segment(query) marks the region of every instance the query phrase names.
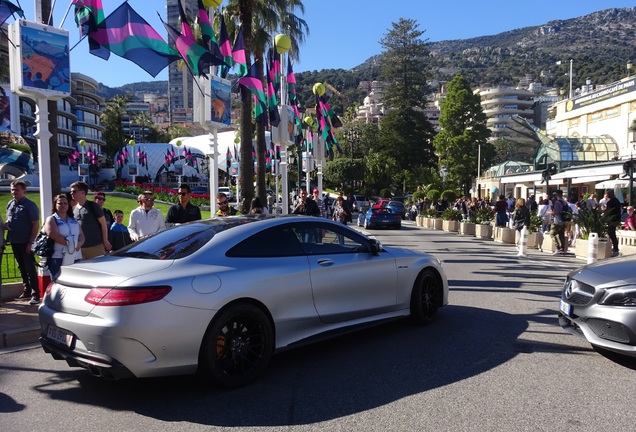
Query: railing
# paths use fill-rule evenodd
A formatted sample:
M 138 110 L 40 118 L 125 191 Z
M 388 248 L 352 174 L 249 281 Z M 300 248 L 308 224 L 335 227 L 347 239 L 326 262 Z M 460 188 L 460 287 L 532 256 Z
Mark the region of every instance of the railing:
M 616 233 L 619 245 L 619 250 L 621 255 L 629 255 L 636 254 L 636 231 L 625 231 L 617 230 Z
M 1 263 L 1 268 L 2 282 L 5 283 L 9 281 L 16 280 L 20 280 L 21 276 L 10 245 L 8 245 L 5 250 L 3 254 L 0 255 L 2 260 Z

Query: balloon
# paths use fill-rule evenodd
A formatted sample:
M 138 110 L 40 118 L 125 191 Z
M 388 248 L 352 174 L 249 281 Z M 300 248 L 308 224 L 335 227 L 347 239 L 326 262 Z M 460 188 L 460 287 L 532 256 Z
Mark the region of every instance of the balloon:
M 179 147 L 182 145 L 182 141 L 181 140 L 177 140 L 176 142 L 176 146 Z
M 87 144 L 85 140 L 83 139 L 82 138 L 79 142 L 79 144 L 83 147 Z
M 307 125 L 312 126 L 314 123 L 314 121 L 313 117 L 309 116 L 308 116 L 304 118 L 304 121 Z
M 128 142 L 128 145 L 132 147 L 135 145 L 135 141 L 132 139 L 131 138 Z
M 275 38 L 275 43 L 276 49 L 279 54 L 281 54 L 285 53 L 289 51 L 291 47 L 291 39 L 287 36 L 283 34 L 278 34 Z
M 323 84 L 321 83 L 315 83 L 313 87 L 313 93 L 319 96 L 320 96 L 324 95 L 325 91 L 325 88 Z
M 213 7 L 215 8 L 219 6 L 222 2 L 222 0 L 203 0 L 202 2 L 205 7 L 210 8 L 208 7 Z

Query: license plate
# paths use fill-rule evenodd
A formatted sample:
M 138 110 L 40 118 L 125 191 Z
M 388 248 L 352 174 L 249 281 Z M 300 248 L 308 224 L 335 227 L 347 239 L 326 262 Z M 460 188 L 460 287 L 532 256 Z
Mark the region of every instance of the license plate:
M 560 300 L 560 311 L 566 316 L 570 317 L 571 315 L 571 305 L 567 303 L 562 300 Z
M 47 331 L 47 338 L 64 345 L 68 347 L 72 346 L 74 339 L 74 334 L 68 331 L 52 325 L 49 325 Z

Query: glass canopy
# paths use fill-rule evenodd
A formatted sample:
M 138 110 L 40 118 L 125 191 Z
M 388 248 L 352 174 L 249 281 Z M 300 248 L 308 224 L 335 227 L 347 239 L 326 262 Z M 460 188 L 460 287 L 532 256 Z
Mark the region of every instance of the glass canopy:
M 579 137 L 549 137 L 541 134 L 537 134 L 541 142 L 536 151 L 534 160 L 535 170 L 541 170 L 546 168 L 550 164 L 555 164 L 559 171 L 567 167 L 574 166 L 585 165 L 594 163 L 607 162 L 614 160 L 618 157 L 619 151 L 617 142 L 609 135 Z

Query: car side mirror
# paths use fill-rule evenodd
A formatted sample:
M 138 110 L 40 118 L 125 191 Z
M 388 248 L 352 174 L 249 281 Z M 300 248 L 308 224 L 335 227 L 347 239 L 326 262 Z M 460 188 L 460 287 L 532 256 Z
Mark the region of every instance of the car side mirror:
M 382 247 L 380 243 L 377 239 L 371 239 L 370 241 L 370 245 L 371 253 L 373 256 L 377 256 L 379 255 L 381 250 L 382 250 Z

